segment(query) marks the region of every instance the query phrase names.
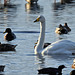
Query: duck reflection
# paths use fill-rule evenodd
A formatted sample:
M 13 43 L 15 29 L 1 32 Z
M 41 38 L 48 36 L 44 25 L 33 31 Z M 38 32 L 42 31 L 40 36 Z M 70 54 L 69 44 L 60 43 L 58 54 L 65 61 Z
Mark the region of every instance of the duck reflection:
M 68 3 L 74 3 L 72 1 L 74 0 L 60 0 L 60 2 L 56 2 L 56 0 L 54 0 L 53 7 L 54 10 L 63 10 L 67 2 Z
M 64 8 L 65 3 L 63 2 L 65 1 L 61 0 L 61 2 L 56 2 L 56 0 L 54 0 L 53 7 L 54 10 L 63 10 Z
M 34 4 L 27 3 L 25 4 L 26 12 L 29 13 L 35 13 L 33 14 L 39 13 L 43 11 L 43 8 L 41 7 L 39 7 L 41 6 L 37 4 L 39 3 L 32 3 Z

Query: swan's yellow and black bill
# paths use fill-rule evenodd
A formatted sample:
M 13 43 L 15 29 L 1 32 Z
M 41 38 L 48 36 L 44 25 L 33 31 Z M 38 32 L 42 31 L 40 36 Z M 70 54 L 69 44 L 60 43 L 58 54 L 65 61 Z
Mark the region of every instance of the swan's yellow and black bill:
M 33 22 L 38 22 L 40 18 L 38 18 Z

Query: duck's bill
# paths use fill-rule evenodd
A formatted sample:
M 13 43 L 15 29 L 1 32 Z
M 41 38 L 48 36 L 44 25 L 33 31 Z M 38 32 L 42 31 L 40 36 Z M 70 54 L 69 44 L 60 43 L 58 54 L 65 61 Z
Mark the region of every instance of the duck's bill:
M 3 33 L 3 34 L 7 32 L 6 31 L 4 32 Z

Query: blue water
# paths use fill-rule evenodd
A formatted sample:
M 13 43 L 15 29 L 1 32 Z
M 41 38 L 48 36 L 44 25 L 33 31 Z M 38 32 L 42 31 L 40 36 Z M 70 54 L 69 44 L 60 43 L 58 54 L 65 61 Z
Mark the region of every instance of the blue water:
M 16 48 L 16 52 L 8 52 L 0 53 L 0 65 L 6 65 L 5 70 L 2 74 L 5 75 L 37 75 L 37 69 L 50 66 L 51 67 L 58 67 L 58 66 L 63 64 L 68 68 L 63 69 L 63 74 L 61 75 L 69 75 L 70 71 L 72 70 L 71 65 L 73 64 L 73 60 L 75 57 L 75 56 L 69 55 L 53 55 L 41 57 L 41 56 L 38 57 L 34 55 L 34 46 L 36 41 L 37 41 L 39 34 L 39 29 L 40 31 L 39 24 L 40 23 L 36 23 L 32 22 L 37 18 L 37 16 L 41 15 L 41 14 L 45 16 L 46 20 L 46 33 L 45 42 L 53 42 L 60 39 L 60 38 L 65 39 L 67 39 L 75 42 L 75 1 L 72 3 L 59 6 L 56 10 L 53 5 L 54 0 L 39 0 L 37 6 L 36 4 L 31 6 L 32 5 L 28 4 L 25 0 L 11 0 L 11 4 L 13 4 L 13 6 L 11 7 L 7 7 L 3 9 L 0 9 L 0 42 L 4 43 L 8 43 L 4 39 L 4 34 L 2 33 L 6 28 L 10 27 L 16 35 L 17 38 L 9 43 L 19 45 Z M 59 24 L 65 24 L 63 23 L 67 22 L 69 26 L 72 30 L 69 34 L 63 35 L 59 35 L 55 33 L 56 26 L 57 28 Z

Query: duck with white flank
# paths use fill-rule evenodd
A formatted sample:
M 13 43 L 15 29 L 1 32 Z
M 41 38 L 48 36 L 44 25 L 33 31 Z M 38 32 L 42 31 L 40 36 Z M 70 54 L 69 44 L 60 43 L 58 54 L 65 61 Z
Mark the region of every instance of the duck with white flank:
M 72 68 L 75 69 L 75 58 L 73 61 Z
M 40 16 L 33 22 L 37 22 L 40 21 L 40 34 L 37 45 L 36 46 L 34 52 L 35 50 L 35 54 L 36 54 L 40 53 L 44 55 L 51 54 L 70 54 L 75 53 L 75 42 L 74 42 L 67 40 L 60 40 L 53 43 L 50 44 L 52 45 L 50 45 L 44 49 L 43 50 L 44 45 L 45 33 L 45 20 L 44 16 Z
M 56 28 L 55 33 L 60 34 L 67 34 L 68 33 L 67 29 L 60 24 L 58 28 Z
M 62 75 L 62 69 L 67 67 L 63 66 L 65 65 L 61 65 L 57 68 L 50 67 L 46 68 L 45 68 L 38 70 L 38 74 L 43 74 L 56 75 Z
M 12 40 L 16 39 L 16 35 L 14 34 L 10 28 L 6 28 L 5 32 L 3 33 L 7 33 L 4 37 L 4 39 L 8 41 L 12 41 Z
M 58 28 L 56 28 L 55 33 L 60 34 L 66 34 L 72 30 L 70 28 L 67 24 L 66 22 L 63 27 L 61 24 L 60 24 Z

